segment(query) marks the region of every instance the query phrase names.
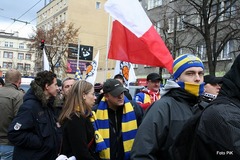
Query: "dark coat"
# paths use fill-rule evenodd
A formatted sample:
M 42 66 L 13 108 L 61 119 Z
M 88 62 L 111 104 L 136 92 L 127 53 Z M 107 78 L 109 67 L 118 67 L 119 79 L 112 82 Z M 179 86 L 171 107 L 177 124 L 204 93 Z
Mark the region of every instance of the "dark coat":
M 169 92 L 163 96 L 162 96 L 160 100 L 156 101 L 149 107 L 143 120 L 138 130 L 133 146 L 131 154 L 131 159 L 135 160 L 150 159 L 154 160 L 158 159 L 163 160 L 170 160 L 170 155 L 168 151 L 174 141 L 176 137 L 180 132 L 182 128 L 189 118 L 193 116 L 195 111 L 194 107 L 198 102 L 198 97 L 191 94 L 182 89 L 173 81 L 173 88 L 170 88 Z
M 8 137 L 10 142 L 15 145 L 13 156 L 13 160 L 55 160 L 59 151 L 61 132 L 60 128 L 57 125 L 57 121 L 52 108 L 53 101 L 46 100 L 43 92 L 41 88 L 39 87 L 33 82 L 31 85 L 31 87 L 25 95 L 24 98 L 23 104 L 20 106 L 19 111 L 9 127 Z
M 63 127 L 63 139 L 62 150 L 61 154 L 63 154 L 67 156 L 68 157 L 75 156 L 77 160 L 93 160 L 97 159 L 95 153 L 94 132 L 93 126 L 91 122 L 90 121 L 89 117 L 83 117 L 81 116 L 79 117 L 75 114 L 71 116 L 71 119 L 67 119 L 64 123 L 62 129 Z
M 234 62 L 230 70 L 223 78 L 223 83 L 219 94 L 217 98 L 213 102 L 202 114 L 197 132 L 197 142 L 195 146 L 197 150 L 196 154 L 194 159 L 206 159 L 210 160 L 219 159 L 217 160 L 223 159 L 240 160 L 240 68 L 240 56 L 238 56 Z M 223 99 L 227 102 L 221 103 L 214 103 L 215 101 L 219 101 Z

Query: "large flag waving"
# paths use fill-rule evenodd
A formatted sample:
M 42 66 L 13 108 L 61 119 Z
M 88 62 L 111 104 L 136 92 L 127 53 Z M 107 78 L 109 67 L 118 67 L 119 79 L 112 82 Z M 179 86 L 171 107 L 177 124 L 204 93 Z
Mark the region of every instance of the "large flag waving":
M 130 83 L 133 82 L 137 81 L 136 80 L 136 76 L 132 65 L 130 62 L 119 61 L 116 61 L 115 72 L 114 70 L 114 75 L 120 74 L 122 75 L 124 79 L 124 83 L 125 87 L 127 87 L 128 88 Z
M 86 72 L 86 76 L 85 80 L 89 82 L 94 85 L 96 79 L 97 71 L 99 60 L 99 50 L 98 52 L 91 64 L 87 66 Z
M 43 49 L 43 67 L 44 65 L 43 69 L 49 71 L 50 70 L 49 63 L 45 50 L 45 46 Z
M 157 32 L 149 19 L 146 14 L 138 0 L 108 0 L 105 4 L 105 9 L 115 20 L 113 21 L 112 32 L 109 51 L 108 58 L 113 59 L 120 60 L 137 64 L 141 64 L 153 66 L 163 67 L 167 69 L 172 74 L 172 67 L 173 59 L 169 51 L 160 36 Z

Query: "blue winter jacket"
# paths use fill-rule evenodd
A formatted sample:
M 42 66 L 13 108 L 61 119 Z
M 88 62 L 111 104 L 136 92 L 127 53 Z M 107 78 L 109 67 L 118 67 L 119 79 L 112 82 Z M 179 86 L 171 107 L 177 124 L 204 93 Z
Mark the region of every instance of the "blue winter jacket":
M 23 103 L 20 107 L 17 115 L 12 122 L 9 128 L 8 136 L 9 140 L 15 147 L 13 155 L 13 160 L 55 160 L 59 151 L 61 138 L 60 139 L 61 134 L 61 130 L 57 125 L 52 106 L 46 99 L 42 98 L 36 96 L 38 91 L 33 91 L 33 87 L 25 94 Z

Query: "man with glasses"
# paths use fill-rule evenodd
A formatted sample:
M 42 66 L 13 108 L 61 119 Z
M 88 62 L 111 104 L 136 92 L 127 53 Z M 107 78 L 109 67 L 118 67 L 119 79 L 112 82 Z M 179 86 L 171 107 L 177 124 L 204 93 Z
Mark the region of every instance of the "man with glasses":
M 147 84 L 146 88 L 145 88 L 135 95 L 135 101 L 145 110 L 154 102 L 159 99 L 160 99 L 160 90 L 161 78 L 159 74 L 155 73 L 150 73 L 147 77 Z

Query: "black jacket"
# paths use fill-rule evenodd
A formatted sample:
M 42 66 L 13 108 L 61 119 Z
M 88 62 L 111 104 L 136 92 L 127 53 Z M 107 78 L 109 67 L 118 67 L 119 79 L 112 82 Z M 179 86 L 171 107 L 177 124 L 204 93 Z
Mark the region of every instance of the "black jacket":
M 156 101 L 146 110 L 146 114 L 138 130 L 133 146 L 131 154 L 131 159 L 136 160 L 148 159 L 155 160 L 159 159 L 160 160 L 170 160 L 169 148 L 173 143 L 176 137 L 180 132 L 182 128 L 189 118 L 193 116 L 196 109 L 192 106 L 195 106 L 198 102 L 198 97 L 195 96 L 187 92 L 179 87 L 176 82 L 172 81 L 168 81 L 165 87 L 168 88 L 168 92 L 163 95 L 160 100 Z
M 120 107 L 115 111 L 109 108 L 108 107 L 108 112 L 110 128 L 110 154 L 111 160 L 123 160 L 124 158 L 124 150 L 122 136 L 121 127 L 122 121 L 123 107 L 124 106 Z M 141 107 L 134 101 L 130 101 L 134 109 L 134 110 L 136 117 L 138 127 L 141 124 L 144 112 L 143 111 L 142 107 Z M 97 112 L 97 109 L 98 105 L 97 105 L 92 109 L 96 112 Z
M 13 156 L 13 160 L 55 160 L 59 151 L 60 142 L 61 138 L 61 129 L 57 125 L 57 121 L 53 111 L 52 104 L 44 98 L 43 93 L 38 93 L 43 90 L 39 89 L 33 82 L 33 86 L 28 91 L 25 95 L 23 103 L 20 107 L 17 115 L 12 122 L 9 128 L 8 137 L 10 142 L 15 145 Z M 35 96 L 37 95 L 41 95 L 43 96 Z
M 63 139 L 61 155 L 62 153 L 68 157 L 75 156 L 77 160 L 95 160 L 97 156 L 94 152 L 96 152 L 95 151 L 94 131 L 92 123 L 90 121 L 89 117 L 81 117 L 83 116 L 78 117 L 77 115 L 73 114 L 71 117 L 71 119 L 67 119 L 64 123 L 62 127 L 63 131 Z
M 219 94 L 217 98 L 213 102 L 202 114 L 197 131 L 197 141 L 195 145 L 196 150 L 194 159 L 200 159 L 216 160 L 223 159 L 240 160 L 240 54 L 234 62 L 231 68 L 227 74 L 223 78 L 223 83 Z M 221 103 L 213 103 L 221 100 L 223 99 L 227 102 Z

